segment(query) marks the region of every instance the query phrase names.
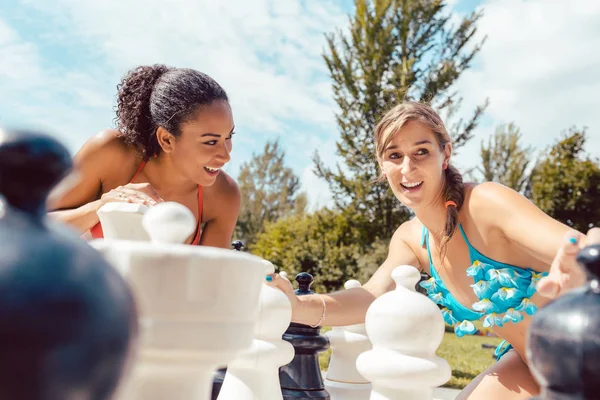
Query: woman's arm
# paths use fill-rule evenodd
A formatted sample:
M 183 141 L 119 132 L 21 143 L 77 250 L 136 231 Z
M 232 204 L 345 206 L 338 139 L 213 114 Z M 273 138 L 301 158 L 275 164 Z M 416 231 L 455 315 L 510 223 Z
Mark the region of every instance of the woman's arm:
M 391 276 L 393 270 L 400 265 L 411 265 L 420 269 L 420 264 L 417 257 L 405 239 L 410 233 L 410 221 L 403 224 L 395 233 L 391 241 L 387 259 L 378 269 L 367 283 L 361 287 L 344 290 L 330 294 L 297 296 L 293 292 L 290 282 L 275 274 L 272 284 L 283 290 L 288 296 L 292 304 L 292 321 L 309 325 L 319 324 L 329 326 L 341 326 L 360 323 L 364 322 L 367 310 L 373 301 L 383 294 L 395 288 L 395 283 Z M 318 322 L 323 312 L 323 299 L 326 304 L 325 320 Z
M 554 297 L 560 293 L 582 284 L 585 280 L 584 273 L 575 261 L 577 251 L 589 241 L 594 241 L 598 234 L 598 230 L 591 230 L 587 236 L 550 217 L 523 196 L 511 189 L 497 183 L 487 182 L 473 189 L 472 200 L 476 201 L 480 215 L 487 215 L 490 220 L 488 222 L 499 229 L 508 240 L 525 251 L 534 258 L 542 262 L 536 264 L 538 271 L 550 272 L 550 276 L 539 283 L 538 288 L 539 292 L 548 297 Z
M 471 207 L 477 210 L 478 219 L 485 218 L 488 225 L 497 229 L 502 232 L 503 236 L 513 244 L 522 249 L 537 260 L 541 261 L 544 271 L 548 270 L 558 250 L 563 243 L 565 234 L 572 229 L 544 213 L 527 198 L 506 186 L 493 182 L 485 182 L 474 187 L 471 194 Z
M 99 133 L 87 141 L 77 153 L 74 158 L 74 172 L 65 180 L 75 180 L 74 184 L 59 184 L 49 197 L 48 208 L 50 217 L 57 219 L 70 225 L 82 233 L 86 232 L 99 222 L 97 211 L 106 201 L 100 198 L 102 194 L 102 179 L 107 176 L 123 172 L 123 168 L 128 168 L 127 161 L 132 162 L 131 156 L 117 137 L 117 131 L 107 130 Z

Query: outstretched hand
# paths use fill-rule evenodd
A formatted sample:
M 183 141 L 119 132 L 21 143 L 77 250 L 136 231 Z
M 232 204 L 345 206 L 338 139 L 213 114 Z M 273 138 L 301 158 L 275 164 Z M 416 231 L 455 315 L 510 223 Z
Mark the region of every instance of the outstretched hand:
M 281 290 L 288 298 L 291 304 L 292 308 L 292 320 L 294 321 L 297 316 L 299 309 L 300 301 L 298 297 L 294 292 L 293 287 L 291 283 L 287 278 L 282 276 L 279 274 L 274 273 L 266 276 L 266 282 L 269 286 L 277 288 Z
M 549 298 L 554 298 L 569 291 L 569 290 L 584 284 L 586 279 L 585 272 L 576 262 L 576 256 L 581 249 L 588 245 L 600 243 L 600 228 L 593 228 L 585 235 L 575 231 L 569 231 L 565 236 L 565 240 L 563 245 L 559 250 L 551 266 L 549 275 L 539 281 L 537 288 L 538 292 L 542 295 Z

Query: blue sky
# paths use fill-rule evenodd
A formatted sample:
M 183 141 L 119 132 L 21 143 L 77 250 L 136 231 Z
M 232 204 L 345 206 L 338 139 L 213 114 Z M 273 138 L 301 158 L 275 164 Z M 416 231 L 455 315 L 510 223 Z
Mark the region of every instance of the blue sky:
M 232 161 L 226 170 L 235 176 L 242 161 L 261 150 L 266 140 L 279 137 L 286 151 L 287 162 L 301 177 L 313 204 L 325 204 L 329 197 L 326 185 L 312 175 L 311 156 L 316 148 L 328 163 L 335 163 L 334 145 L 338 135 L 334 117 L 335 111 L 327 69 L 321 57 L 324 46 L 324 33 L 345 27 L 353 0 L 145 0 L 96 0 L 92 1 L 70 0 L 36 1 L 32 0 L 2 0 L 0 14 L 0 125 L 40 127 L 61 138 L 74 153 L 92 134 L 113 125 L 116 85 L 127 70 L 141 64 L 164 63 L 174 66 L 196 68 L 213 76 L 229 92 L 236 122 L 236 132 Z M 524 0 L 450 0 L 449 4 L 456 18 L 478 6 L 484 7 L 485 14 L 479 25 L 480 34 L 488 38 L 474 68 L 463 75 L 456 85 L 464 98 L 460 113 L 467 115 L 488 96 L 491 104 L 475 138 L 457 156 L 455 162 L 463 169 L 478 164 L 480 143 L 498 124 L 513 121 L 522 128 L 526 143 L 542 149 L 558 138 L 561 131 L 573 125 L 588 126 L 590 135 L 589 151 L 600 156 L 600 113 L 597 106 L 600 89 L 600 2 L 591 0 Z

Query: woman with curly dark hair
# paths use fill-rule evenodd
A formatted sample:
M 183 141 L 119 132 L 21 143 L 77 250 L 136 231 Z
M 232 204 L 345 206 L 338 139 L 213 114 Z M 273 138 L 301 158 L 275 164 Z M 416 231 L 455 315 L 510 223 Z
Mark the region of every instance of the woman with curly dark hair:
M 117 129 L 101 131 L 85 143 L 75 157 L 75 165 L 81 175 L 80 183 L 53 202 L 51 215 L 73 226 L 83 234 L 89 232 L 94 239 L 104 236 L 96 211 L 108 202 L 130 202 L 151 206 L 163 201 L 175 201 L 188 207 L 198 220 L 197 230 L 185 243 L 229 248 L 239 211 L 240 197 L 237 185 L 221 168 L 230 160 L 234 123 L 227 95 L 223 88 L 209 76 L 193 69 L 173 68 L 162 65 L 139 66 L 128 72 L 118 86 Z

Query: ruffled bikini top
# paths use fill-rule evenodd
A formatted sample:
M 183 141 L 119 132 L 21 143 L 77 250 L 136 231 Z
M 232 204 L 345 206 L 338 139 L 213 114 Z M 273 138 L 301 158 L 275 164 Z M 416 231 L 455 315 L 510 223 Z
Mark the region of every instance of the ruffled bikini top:
M 460 231 L 469 249 L 471 266 L 466 270 L 466 274 L 474 279 L 472 287 L 479 301 L 473 304 L 471 309 L 464 306 L 455 299 L 440 278 L 433 264 L 429 244 L 429 231 L 423 226 L 421 241 L 421 245 L 426 244 L 429 257 L 431 278 L 425 281 L 420 282 L 420 286 L 427 290 L 428 297 L 440 306 L 445 322 L 453 327 L 457 336 L 461 337 L 466 334 L 474 334 L 477 330 L 472 322 L 483 318 L 483 327 L 502 326 L 508 323 L 518 323 L 524 319 L 523 313 L 533 315 L 537 310 L 537 306 L 531 302 L 530 298 L 536 291 L 536 284 L 542 277 L 547 276 L 547 272 L 538 272 L 529 268 L 522 268 L 492 260 L 479 252 L 471 245 L 461 225 L 459 224 Z

